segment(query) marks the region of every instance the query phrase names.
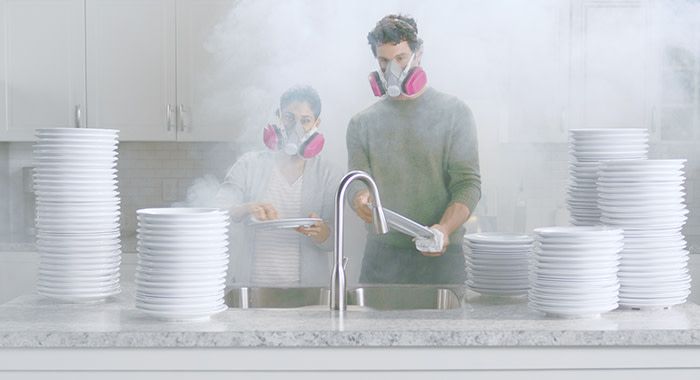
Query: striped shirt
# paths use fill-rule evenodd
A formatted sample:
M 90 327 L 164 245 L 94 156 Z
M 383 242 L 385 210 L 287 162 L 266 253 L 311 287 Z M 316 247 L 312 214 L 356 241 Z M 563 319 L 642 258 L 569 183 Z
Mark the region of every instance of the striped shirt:
M 253 264 L 253 268 L 251 280 L 255 284 L 278 285 L 284 283 L 300 283 L 300 267 L 301 235 L 295 229 L 272 229 L 257 231 L 255 236 Z M 279 219 L 302 217 L 301 212 L 303 175 L 299 177 L 294 183 L 290 184 L 277 167 L 277 165 L 273 165 L 274 169 L 271 174 L 269 184 L 261 201 L 272 205 L 277 209 Z

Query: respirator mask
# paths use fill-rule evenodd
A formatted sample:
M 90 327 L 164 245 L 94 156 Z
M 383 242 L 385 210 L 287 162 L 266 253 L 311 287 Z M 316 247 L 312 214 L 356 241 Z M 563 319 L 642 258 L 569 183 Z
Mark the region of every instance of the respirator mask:
M 324 146 L 325 140 L 322 134 L 318 132 L 318 127 L 314 126 L 310 131 L 305 131 L 301 124 L 295 121 L 294 124 L 288 127 L 284 126 L 280 127 L 275 124 L 269 124 L 264 128 L 263 135 L 263 143 L 270 149 L 274 151 L 282 151 L 291 156 L 298 155 L 306 159 L 311 158 L 319 154 Z

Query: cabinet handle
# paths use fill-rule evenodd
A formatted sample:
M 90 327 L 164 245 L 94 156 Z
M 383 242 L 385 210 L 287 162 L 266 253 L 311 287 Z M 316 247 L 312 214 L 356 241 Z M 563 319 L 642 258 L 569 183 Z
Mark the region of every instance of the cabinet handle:
M 75 128 L 82 128 L 82 114 L 81 105 L 76 105 L 75 108 Z
M 166 107 L 166 121 L 167 131 L 171 131 L 172 127 L 172 106 L 171 104 L 167 104 Z
M 185 120 L 185 111 L 184 106 L 185 105 L 181 104 L 178 106 L 178 110 L 179 116 L 178 118 L 180 126 L 179 132 L 184 132 L 187 127 Z

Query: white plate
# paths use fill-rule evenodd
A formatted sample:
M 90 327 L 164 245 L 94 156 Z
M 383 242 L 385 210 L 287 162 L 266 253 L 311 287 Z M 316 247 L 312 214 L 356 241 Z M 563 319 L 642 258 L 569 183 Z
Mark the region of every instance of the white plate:
M 158 238 L 181 237 L 203 237 L 207 236 L 209 237 L 227 235 L 229 231 L 228 228 L 217 228 L 203 231 L 199 230 L 155 230 L 145 227 L 139 227 L 136 231 L 139 236 L 143 236 L 145 238 Z
M 96 169 L 86 168 L 75 169 L 59 168 L 35 167 L 33 170 L 33 178 L 57 178 L 63 180 L 103 179 L 116 178 L 118 170 L 116 168 L 112 169 L 106 169 L 100 168 Z
M 51 298 L 76 303 L 91 303 L 102 302 L 109 297 L 119 294 L 122 291 L 118 288 L 112 291 L 98 292 L 72 293 L 56 292 L 49 289 L 41 288 L 37 288 L 37 293 L 40 295 Z
M 226 228 L 229 224 L 228 222 L 224 223 L 202 224 L 204 223 L 191 223 L 186 226 L 178 225 L 155 224 L 151 223 L 147 223 L 142 221 L 138 221 L 138 228 L 152 232 L 156 233 L 159 232 L 177 232 L 181 231 L 185 233 L 207 231 L 218 229 Z
M 50 185 L 36 184 L 32 187 L 35 191 L 48 192 L 61 193 L 68 192 L 72 192 L 81 194 L 85 193 L 89 194 L 94 193 L 100 193 L 118 191 L 118 186 L 113 184 L 97 185 Z
M 542 305 L 532 303 L 527 304 L 532 309 L 547 314 L 548 316 L 562 318 L 582 319 L 587 318 L 595 318 L 604 313 L 614 310 L 618 308 L 618 303 L 612 303 L 608 305 L 576 308 L 565 308 Z
M 485 295 L 498 296 L 523 296 L 527 294 L 527 289 L 521 289 L 507 290 L 486 288 L 473 285 L 469 285 L 469 288 L 475 292 Z
M 216 309 L 220 306 L 225 304 L 222 296 L 214 301 L 206 302 L 202 301 L 195 303 L 185 304 L 179 303 L 155 303 L 147 302 L 137 298 L 135 301 L 135 308 L 158 311 L 178 311 L 183 310 L 192 311 L 211 310 Z
M 86 263 L 79 261 L 68 261 L 66 260 L 62 261 L 48 262 L 42 259 L 40 259 L 39 270 L 56 271 L 66 271 L 70 272 L 79 271 L 86 271 L 90 272 L 95 271 L 103 273 L 108 273 L 119 269 L 121 261 L 115 261 L 104 263 Z
M 160 266 L 138 265 L 136 267 L 136 271 L 144 274 L 163 275 L 167 276 L 170 275 L 185 275 L 205 277 L 211 275 L 215 275 L 227 270 L 228 269 L 226 265 L 213 266 L 209 268 L 191 268 L 187 266 L 182 266 L 178 268 L 168 268 Z
M 211 208 L 176 208 L 149 208 L 137 210 L 137 215 L 140 219 L 148 222 L 169 224 L 172 223 L 189 223 L 193 221 L 211 220 L 216 221 L 221 221 L 228 220 L 228 213 L 225 209 Z
M 595 293 L 560 294 L 555 294 L 543 293 L 533 288 L 529 292 L 528 297 L 530 301 L 540 304 L 558 305 L 565 306 L 563 305 L 590 304 L 607 304 L 618 300 L 618 292 L 614 291 Z
M 601 213 L 610 213 L 608 214 L 637 212 L 647 213 L 666 212 L 677 212 L 687 210 L 687 206 L 685 204 L 677 203 L 669 203 L 664 205 L 646 205 L 642 204 L 622 206 L 618 205 L 610 205 L 600 204 L 599 207 Z
M 263 221 L 254 221 L 252 220 L 246 224 L 253 228 L 261 230 L 278 229 L 292 229 L 300 227 L 307 227 L 319 222 L 323 220 L 319 218 L 289 218 L 287 219 L 282 219 Z
M 189 254 L 193 252 L 212 253 L 219 253 L 226 250 L 229 244 L 228 241 L 213 242 L 209 244 L 201 244 L 196 242 L 178 243 L 153 243 L 143 240 L 139 240 L 137 243 L 137 248 L 139 252 L 155 254 L 173 254 L 182 255 Z
M 588 287 L 584 288 L 578 287 L 569 287 L 547 286 L 540 284 L 536 284 L 532 287 L 532 291 L 544 295 L 555 295 L 570 296 L 591 294 L 602 295 L 606 295 L 617 294 L 621 286 L 619 283 L 616 283 L 605 286 L 597 287 Z
M 210 295 L 191 297 L 164 297 L 152 296 L 138 292 L 134 295 L 136 300 L 145 305 L 185 305 L 206 304 L 221 303 L 224 299 L 224 291 L 220 291 Z
M 221 285 L 216 287 L 197 289 L 177 289 L 155 288 L 151 288 L 140 284 L 136 289 L 136 294 L 139 295 L 154 297 L 192 297 L 209 296 L 213 294 L 219 294 L 223 292 L 225 288 L 225 285 Z
M 71 292 L 76 293 L 93 291 L 93 289 L 101 289 L 111 287 L 119 287 L 119 278 L 101 281 L 81 281 L 77 280 L 73 281 L 63 281 L 50 279 L 46 279 L 39 277 L 37 281 L 37 287 L 40 287 L 49 291 L 53 289 L 55 291 Z
M 572 262 L 551 262 L 537 261 L 532 267 L 541 270 L 590 270 L 601 270 L 610 268 L 611 271 L 619 267 L 620 261 L 600 262 L 570 261 Z
M 82 251 L 93 250 L 99 252 L 111 251 L 114 246 L 121 244 L 118 236 L 113 238 L 107 237 L 95 237 L 91 239 L 85 238 L 85 235 L 65 236 L 67 235 L 59 236 L 55 235 L 53 236 L 43 235 L 37 238 L 37 244 L 48 250 L 57 250 L 57 252 L 69 249 L 76 249 L 76 252 Z
M 219 279 L 212 281 L 206 281 L 202 280 L 196 281 L 165 281 L 161 280 L 155 281 L 150 281 L 137 278 L 135 280 L 138 289 L 143 286 L 149 289 L 209 289 L 218 288 L 222 285 L 225 285 L 226 278 Z
M 605 242 L 591 241 L 575 241 L 568 243 L 557 241 L 556 243 L 545 241 L 538 242 L 535 247 L 535 251 L 539 251 L 544 253 L 549 252 L 569 251 L 573 252 L 584 251 L 589 251 L 593 250 L 598 251 L 602 254 L 608 252 L 614 253 L 622 249 L 624 245 L 623 240 L 619 239 L 618 241 Z
M 140 309 L 142 312 L 149 315 L 159 319 L 171 321 L 186 321 L 190 322 L 197 321 L 204 321 L 209 320 L 211 316 L 215 315 L 228 309 L 227 305 L 223 305 L 218 308 L 214 310 L 210 311 L 200 312 L 190 312 L 182 311 L 174 312 L 168 311 L 166 312 Z
M 534 240 L 532 236 L 523 234 L 508 233 L 490 232 L 483 232 L 481 233 L 475 233 L 466 235 L 464 239 L 474 243 L 482 243 L 511 244 L 519 246 L 526 246 L 532 243 Z
M 593 236 L 616 235 L 622 235 L 622 230 L 620 229 L 601 226 L 597 227 L 552 227 L 538 228 L 533 231 L 541 236 L 553 236 L 566 237 Z
M 205 276 L 199 275 L 175 274 L 157 274 L 137 271 L 135 274 L 135 279 L 160 283 L 167 282 L 198 282 L 204 278 L 208 280 L 214 280 L 225 279 L 227 275 L 226 268 L 222 268 L 218 273 Z
M 678 269 L 661 271 L 657 271 L 653 273 L 643 272 L 645 273 L 635 272 L 624 272 L 622 271 L 618 272 L 618 277 L 623 285 L 638 284 L 645 281 L 649 283 L 659 283 L 679 281 L 683 280 L 688 275 L 688 271 L 687 267 L 682 269 Z
M 227 267 L 228 263 L 228 255 L 222 256 L 226 258 L 221 260 L 221 256 L 217 256 L 217 260 L 208 260 L 208 258 L 191 258 L 171 257 L 166 256 L 155 258 L 141 254 L 139 258 L 139 265 L 145 268 L 162 269 L 177 269 L 190 268 L 209 269 Z
M 228 236 L 225 234 L 216 234 L 169 236 L 147 235 L 138 232 L 137 237 L 138 241 L 142 243 L 142 245 L 147 247 L 151 245 L 162 244 L 184 244 L 182 245 L 191 244 L 200 244 L 201 247 L 212 246 L 215 244 L 218 246 L 228 243 Z

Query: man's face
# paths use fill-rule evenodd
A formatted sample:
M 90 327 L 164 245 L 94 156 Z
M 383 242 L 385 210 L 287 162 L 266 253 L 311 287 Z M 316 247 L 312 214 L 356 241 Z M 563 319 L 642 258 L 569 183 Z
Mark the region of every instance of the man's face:
M 407 66 L 413 53 L 409 45 L 405 40 L 395 45 L 390 43 L 378 45 L 376 49 L 376 57 L 382 72 L 385 72 L 388 65 L 391 60 L 396 60 L 403 70 Z

